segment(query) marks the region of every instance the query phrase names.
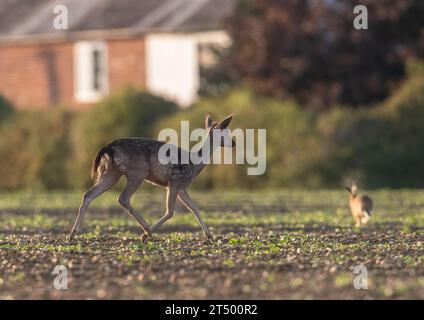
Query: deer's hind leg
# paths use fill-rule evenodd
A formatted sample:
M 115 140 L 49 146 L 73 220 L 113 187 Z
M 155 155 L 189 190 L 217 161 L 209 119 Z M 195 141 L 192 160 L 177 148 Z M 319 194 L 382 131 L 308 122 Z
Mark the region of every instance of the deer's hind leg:
M 67 237 L 68 241 L 72 240 L 79 231 L 81 227 L 82 221 L 86 211 L 90 203 L 96 198 L 116 184 L 119 179 L 121 175 L 114 171 L 107 171 L 99 177 L 97 181 L 94 186 L 92 186 L 89 190 L 84 193 L 83 197 L 82 202 L 78 210 L 78 214 L 76 220 L 70 233 Z
M 135 192 L 141 184 L 144 178 L 140 177 L 135 178 L 131 177 L 127 177 L 127 184 L 123 191 L 119 197 L 119 202 L 124 208 L 129 215 L 135 219 L 138 224 L 143 230 L 146 234 L 150 235 L 151 231 L 148 222 L 135 211 L 130 202 L 131 198 Z

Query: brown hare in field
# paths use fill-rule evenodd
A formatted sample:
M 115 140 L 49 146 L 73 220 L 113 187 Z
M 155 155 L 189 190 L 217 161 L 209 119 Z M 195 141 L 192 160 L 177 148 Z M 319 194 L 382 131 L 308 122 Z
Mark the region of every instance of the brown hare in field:
M 365 195 L 359 195 L 357 185 L 353 184 L 351 188 L 345 187 L 348 191 L 350 195 L 349 196 L 349 203 L 352 215 L 356 223 L 356 227 L 361 227 L 362 224 L 367 224 L 371 216 L 373 208 L 373 200 L 369 196 Z
M 95 183 L 83 196 L 83 200 L 79 208 L 76 221 L 67 239 L 72 240 L 79 230 L 86 210 L 92 201 L 117 183 L 121 176 L 126 176 L 127 185 L 119 197 L 118 201 L 130 216 L 134 218 L 144 233 L 142 240 L 144 241 L 166 221 L 173 216 L 175 205 L 177 199 L 195 215 L 207 239 L 212 237 L 201 217 L 199 210 L 188 194 L 187 189 L 190 184 L 209 162 L 203 161 L 198 163 L 191 161 L 190 153 L 201 158 L 203 154 L 206 158 L 211 157 L 216 147 L 234 147 L 235 143 L 232 139 L 227 129 L 232 119 L 232 114 L 219 123 L 213 121 L 210 116 L 206 114 L 205 127 L 207 132 L 203 147 L 198 151 L 189 151 L 178 148 L 179 160 L 185 154 L 190 161 L 186 163 L 170 163 L 164 164 L 160 160 L 160 150 L 167 143 L 160 141 L 141 138 L 124 138 L 116 140 L 103 147 L 98 153 L 92 166 L 92 176 Z M 145 219 L 135 211 L 129 201 L 143 181 L 167 188 L 166 209 L 165 215 L 153 225 L 149 225 Z

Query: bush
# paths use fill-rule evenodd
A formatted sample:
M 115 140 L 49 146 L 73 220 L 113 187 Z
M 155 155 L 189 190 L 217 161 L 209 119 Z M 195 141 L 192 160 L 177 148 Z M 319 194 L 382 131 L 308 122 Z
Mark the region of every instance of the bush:
M 81 187 L 90 184 L 89 175 L 91 164 L 99 149 L 104 145 L 117 138 L 134 136 L 141 137 L 154 137 L 152 130 L 156 122 L 162 117 L 173 114 L 178 110 L 178 106 L 174 103 L 145 92 L 141 92 L 131 88 L 127 88 L 107 98 L 79 116 L 73 128 L 72 141 L 75 148 L 73 158 L 71 162 L 70 171 L 73 177 L 73 181 L 74 186 Z
M 338 186 L 352 180 L 356 180 L 364 186 L 372 188 L 385 187 L 399 188 L 424 187 L 424 168 L 421 163 L 424 156 L 424 129 L 422 122 L 424 115 L 424 76 L 420 73 L 416 73 L 408 78 L 404 83 L 387 101 L 371 111 L 358 111 L 336 110 L 320 115 L 320 123 L 318 127 L 324 150 L 324 155 L 320 163 L 315 166 L 321 177 L 323 186 Z
M 223 98 L 203 98 L 191 108 L 159 122 L 157 131 L 164 127 L 179 129 L 181 120 L 189 120 L 191 129 L 203 127 L 204 113 L 211 113 L 215 120 L 220 120 L 229 113 L 236 113 L 230 129 L 241 128 L 267 128 L 267 170 L 264 176 L 246 176 L 247 165 L 210 165 L 195 182 L 196 187 L 205 189 L 219 187 L 244 188 L 279 187 L 299 187 L 314 188 L 323 187 L 340 188 L 354 180 L 364 187 L 373 188 L 393 188 L 424 187 L 424 167 L 421 162 L 424 157 L 424 127 L 421 122 L 424 117 L 424 77 L 422 72 L 415 72 L 387 101 L 371 110 L 351 110 L 339 107 L 326 112 L 315 112 L 300 108 L 294 103 L 253 95 L 247 91 L 233 91 Z
M 179 131 L 181 120 L 190 120 L 190 130 L 204 127 L 205 113 L 210 113 L 215 120 L 219 121 L 229 114 L 234 113 L 234 119 L 230 126 L 233 130 L 237 128 L 246 129 L 267 129 L 267 170 L 265 174 L 260 176 L 247 176 L 247 165 L 209 165 L 195 181 L 195 187 L 206 189 L 217 187 L 248 188 L 253 187 L 258 188 L 268 186 L 280 186 L 313 184 L 313 180 L 303 174 L 310 167 L 311 161 L 314 157 L 304 157 L 303 152 L 309 152 L 313 156 L 317 147 L 316 139 L 314 135 L 314 118 L 313 114 L 299 108 L 293 102 L 287 102 L 255 96 L 247 91 L 238 90 L 230 92 L 225 98 L 203 98 L 191 108 L 183 111 L 171 117 L 159 122 L 156 131 L 165 128 L 172 128 Z M 255 136 L 255 144 L 257 144 L 257 130 Z
M 424 128 L 423 124 L 424 114 L 424 73 L 413 75 L 408 79 L 398 91 L 393 94 L 383 107 L 386 107 L 387 116 L 390 122 L 392 130 L 391 134 L 384 134 L 387 138 L 386 143 L 388 153 L 382 155 L 391 160 L 389 169 L 392 187 L 424 187 L 424 167 L 422 164 L 424 157 Z
M 12 115 L 14 109 L 13 108 L 12 104 L 3 97 L 0 94 L 0 124 L 1 124 L 3 120 L 4 120 L 11 115 Z
M 205 113 L 210 113 L 218 122 L 231 113 L 235 114 L 230 129 L 266 129 L 267 143 L 266 155 L 267 169 L 263 176 L 247 176 L 247 165 L 209 165 L 194 182 L 194 188 L 261 188 L 296 187 L 319 188 L 326 187 L 339 188 L 355 179 L 362 187 L 377 188 L 424 187 L 424 148 L 424 127 L 421 122 L 424 117 L 424 71 L 415 66 L 409 78 L 387 101 L 369 111 L 364 109 L 354 110 L 336 107 L 327 112 L 318 112 L 299 107 L 296 103 L 258 96 L 246 90 L 233 90 L 223 97 L 203 97 L 192 108 L 181 110 L 173 103 L 146 93 L 128 89 L 111 96 L 88 111 L 76 114 L 60 109 L 49 111 L 22 111 L 12 112 L 5 100 L 0 100 L 0 106 L 7 118 L 0 127 L 0 188 L 11 189 L 39 187 L 49 189 L 83 187 L 90 183 L 89 172 L 93 158 L 103 145 L 116 138 L 130 136 L 142 136 L 157 139 L 159 131 L 164 128 L 173 128 L 180 132 L 181 120 L 190 120 L 190 130 L 204 126 Z M 257 131 L 254 139 L 257 144 Z
M 0 153 L 2 156 L 0 159 L 0 188 L 12 189 L 23 188 L 43 188 L 50 189 L 65 188 L 69 187 L 67 176 L 67 170 L 66 165 L 71 149 L 69 143 L 69 130 L 70 113 L 62 110 L 56 110 L 48 113 L 40 111 L 19 111 L 9 118 L 0 129 Z

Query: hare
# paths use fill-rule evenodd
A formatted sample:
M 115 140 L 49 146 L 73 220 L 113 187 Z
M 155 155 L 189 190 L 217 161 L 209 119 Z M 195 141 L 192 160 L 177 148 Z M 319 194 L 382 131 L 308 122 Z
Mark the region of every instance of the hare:
M 360 227 L 364 224 L 367 224 L 371 216 L 373 208 L 373 200 L 369 196 L 365 195 L 358 195 L 358 188 L 356 184 L 353 184 L 351 188 L 345 187 L 348 191 L 350 195 L 349 196 L 349 203 L 352 215 L 356 223 L 355 227 Z

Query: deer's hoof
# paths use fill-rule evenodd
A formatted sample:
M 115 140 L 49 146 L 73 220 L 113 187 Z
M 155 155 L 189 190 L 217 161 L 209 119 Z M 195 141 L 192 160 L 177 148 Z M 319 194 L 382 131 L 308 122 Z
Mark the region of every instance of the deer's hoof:
M 212 235 L 213 234 L 208 233 L 206 235 L 205 233 L 206 240 L 211 241 L 215 240 L 214 239 Z
M 144 243 L 146 243 L 151 236 L 150 234 L 146 233 L 144 233 L 141 238 L 141 241 Z
M 71 233 L 66 236 L 66 241 L 69 242 L 70 242 L 74 239 L 75 235 L 72 231 Z

